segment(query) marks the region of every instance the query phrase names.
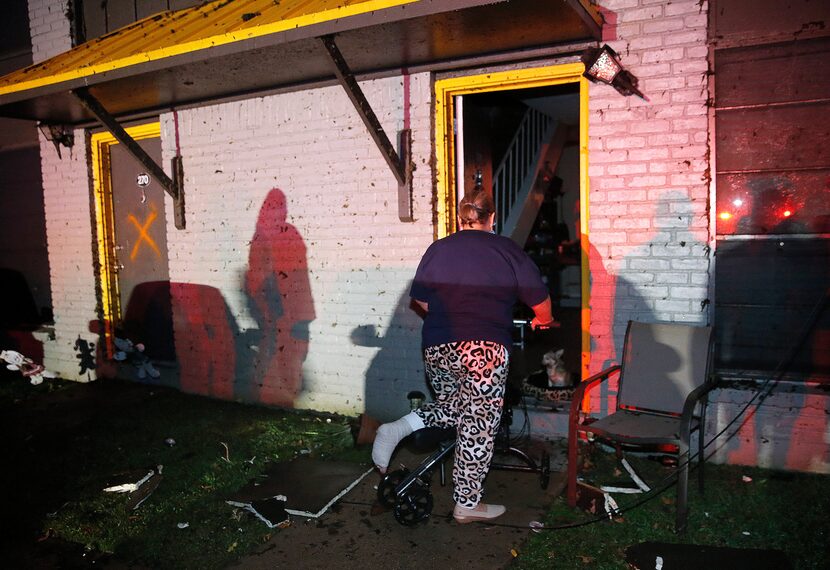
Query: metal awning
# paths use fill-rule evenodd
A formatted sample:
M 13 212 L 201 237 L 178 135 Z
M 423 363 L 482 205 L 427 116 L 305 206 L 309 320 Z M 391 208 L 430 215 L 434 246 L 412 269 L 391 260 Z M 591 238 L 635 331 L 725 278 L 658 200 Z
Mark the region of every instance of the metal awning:
M 442 69 L 491 61 L 540 57 L 550 53 L 576 50 L 575 45 L 599 40 L 600 18 L 587 0 L 280 0 L 217 0 L 194 8 L 160 13 L 78 46 L 65 53 L 0 78 L 0 116 L 40 120 L 49 123 L 79 125 L 97 120 L 71 91 L 86 87 L 111 115 L 123 118 L 200 104 L 337 81 L 331 59 L 319 37 L 333 35 L 354 76 L 362 77 L 409 70 Z

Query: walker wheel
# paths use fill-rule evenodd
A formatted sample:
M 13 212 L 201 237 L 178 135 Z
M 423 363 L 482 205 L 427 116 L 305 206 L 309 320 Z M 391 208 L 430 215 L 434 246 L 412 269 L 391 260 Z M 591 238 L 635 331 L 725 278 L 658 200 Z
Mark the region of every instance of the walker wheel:
M 550 480 L 550 456 L 546 451 L 542 453 L 540 461 L 540 485 L 542 490 L 546 490 L 549 484 Z
M 407 526 L 413 526 L 426 519 L 430 516 L 433 506 L 433 498 L 431 493 L 427 488 L 419 487 L 414 487 L 408 492 L 395 504 L 393 512 L 396 519 L 400 524 Z
M 380 504 L 386 508 L 390 508 L 394 506 L 396 501 L 396 489 L 398 486 L 409 473 L 408 469 L 404 468 L 389 472 L 384 476 L 378 486 L 377 493 L 377 498 Z

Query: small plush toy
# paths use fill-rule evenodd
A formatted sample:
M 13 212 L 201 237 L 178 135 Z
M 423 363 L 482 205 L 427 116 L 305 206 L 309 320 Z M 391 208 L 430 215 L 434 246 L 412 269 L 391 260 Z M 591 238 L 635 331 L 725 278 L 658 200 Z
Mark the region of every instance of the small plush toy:
M 126 361 L 133 365 L 136 370 L 136 374 L 139 379 L 145 379 L 148 375 L 152 378 L 160 378 L 160 373 L 152 364 L 148 356 L 144 354 L 145 346 L 141 343 L 134 344 L 131 340 L 117 337 L 115 337 L 114 343 L 117 350 L 114 355 L 114 359 L 118 361 Z
M 44 378 L 54 378 L 57 376 L 52 372 L 44 369 L 42 365 L 35 364 L 32 360 L 15 351 L 9 350 L 3 350 L 0 354 L 0 359 L 7 363 L 7 369 L 15 371 L 20 371 L 23 376 L 29 378 L 32 385 L 38 385 L 42 383 Z

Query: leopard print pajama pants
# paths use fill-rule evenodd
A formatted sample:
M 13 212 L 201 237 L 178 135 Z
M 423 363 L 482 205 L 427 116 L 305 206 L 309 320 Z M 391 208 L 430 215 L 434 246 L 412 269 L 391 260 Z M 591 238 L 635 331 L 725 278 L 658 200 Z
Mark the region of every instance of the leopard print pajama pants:
M 508 366 L 508 348 L 494 342 L 484 341 L 464 341 L 429 347 L 424 352 L 425 370 L 435 394 L 435 402 L 424 405 L 415 412 L 429 427 L 457 427 L 457 441 L 453 474 L 454 489 L 453 496 L 457 504 L 471 509 L 481 502 L 483 484 L 493 456 L 495 437 L 501 420 Z

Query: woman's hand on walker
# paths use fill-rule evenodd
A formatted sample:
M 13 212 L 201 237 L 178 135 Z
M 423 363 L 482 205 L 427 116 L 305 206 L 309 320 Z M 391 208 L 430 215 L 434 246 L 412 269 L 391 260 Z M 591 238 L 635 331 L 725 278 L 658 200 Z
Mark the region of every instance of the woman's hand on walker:
M 531 329 L 535 331 L 536 330 L 542 330 L 547 329 L 553 327 L 557 325 L 556 321 L 552 318 L 543 322 L 538 317 L 534 317 L 530 322 Z

